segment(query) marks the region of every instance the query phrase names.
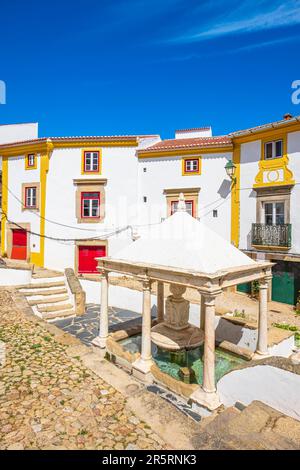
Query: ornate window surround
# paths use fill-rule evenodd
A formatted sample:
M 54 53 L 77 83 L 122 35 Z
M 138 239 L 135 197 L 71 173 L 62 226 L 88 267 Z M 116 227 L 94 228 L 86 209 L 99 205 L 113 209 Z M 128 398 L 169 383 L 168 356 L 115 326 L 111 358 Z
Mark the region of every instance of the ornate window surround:
M 165 189 L 162 193 L 166 196 L 167 208 L 167 217 L 169 217 L 172 213 L 172 201 L 178 200 L 180 193 L 183 193 L 186 200 L 193 201 L 193 212 L 194 212 L 193 216 L 196 217 L 198 216 L 198 205 L 199 193 L 201 189 L 200 187 L 196 188 L 195 187 L 193 188 L 175 188 Z
M 291 192 L 293 185 L 288 185 L 284 186 L 268 188 L 255 188 L 256 194 L 256 223 L 264 223 L 264 211 L 263 204 L 267 202 L 284 202 L 285 208 L 285 222 L 286 224 L 290 223 L 290 198 Z
M 77 223 L 100 223 L 104 221 L 105 215 L 105 186 L 107 183 L 107 179 L 101 178 L 94 179 L 90 178 L 90 179 L 84 178 L 86 179 L 74 179 L 73 181 L 76 186 L 76 213 Z M 84 192 L 96 192 L 100 193 L 100 210 L 99 217 L 83 218 L 82 215 L 82 199 L 81 194 Z

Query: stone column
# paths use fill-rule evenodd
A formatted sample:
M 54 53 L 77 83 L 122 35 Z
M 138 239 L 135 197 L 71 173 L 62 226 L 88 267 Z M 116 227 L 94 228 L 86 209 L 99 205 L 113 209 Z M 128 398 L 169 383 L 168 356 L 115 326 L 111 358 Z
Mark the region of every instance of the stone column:
M 108 337 L 109 324 L 108 313 L 108 272 L 102 272 L 101 285 L 101 305 L 100 314 L 99 335 L 93 340 L 92 344 L 101 348 L 106 348 L 106 341 Z
M 200 319 L 200 329 L 204 331 L 205 327 L 205 301 L 204 294 L 201 294 L 201 302 Z
M 204 350 L 203 373 L 203 389 L 205 392 L 212 393 L 216 391 L 215 380 L 215 296 L 204 296 L 205 314 L 205 329 Z
M 151 284 L 150 280 L 143 282 L 143 302 L 142 325 L 142 334 L 141 355 L 139 359 L 133 363 L 133 375 L 147 382 L 152 381 L 151 378 L 150 370 L 153 363 L 151 351 Z
M 268 355 L 268 308 L 267 304 L 268 300 L 268 279 L 264 279 L 260 282 L 259 289 L 259 307 L 258 330 L 258 337 L 256 353 L 260 355 Z
M 201 306 L 205 313 L 204 318 L 204 330 L 205 334 L 204 341 L 203 370 L 203 380 L 202 387 L 200 387 L 190 396 L 190 400 L 197 405 L 205 406 L 207 409 L 213 410 L 219 407 L 220 403 L 218 395 L 216 391 L 215 378 L 215 301 L 217 294 L 206 295 L 202 293 Z
M 164 321 L 164 283 L 162 282 L 157 282 L 157 319 L 158 323 L 160 323 Z

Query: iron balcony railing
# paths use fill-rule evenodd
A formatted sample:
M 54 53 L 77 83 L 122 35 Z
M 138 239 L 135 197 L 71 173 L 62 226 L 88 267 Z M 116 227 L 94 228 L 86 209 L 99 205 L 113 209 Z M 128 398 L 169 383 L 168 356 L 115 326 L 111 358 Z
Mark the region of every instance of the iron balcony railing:
M 272 246 L 289 248 L 291 245 L 291 224 L 271 225 L 264 224 L 258 223 L 252 223 L 252 245 Z

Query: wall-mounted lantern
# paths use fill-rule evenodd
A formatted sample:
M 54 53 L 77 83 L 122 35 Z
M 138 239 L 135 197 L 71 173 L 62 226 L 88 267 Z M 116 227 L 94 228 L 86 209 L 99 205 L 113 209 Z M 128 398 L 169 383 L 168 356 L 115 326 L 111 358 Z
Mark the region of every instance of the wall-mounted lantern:
M 236 171 L 236 165 L 230 160 L 226 163 L 225 168 L 226 172 L 228 176 L 232 181 L 234 184 L 236 181 L 235 173 Z

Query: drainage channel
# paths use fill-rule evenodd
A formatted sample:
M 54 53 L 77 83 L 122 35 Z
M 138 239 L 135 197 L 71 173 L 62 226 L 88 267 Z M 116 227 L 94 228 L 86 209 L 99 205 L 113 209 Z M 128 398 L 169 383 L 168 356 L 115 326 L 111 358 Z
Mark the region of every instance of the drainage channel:
M 177 408 L 177 409 L 197 422 L 200 422 L 202 418 L 211 415 L 208 411 L 203 409 L 203 414 L 200 414 L 194 411 L 190 405 L 185 402 L 169 391 L 162 388 L 157 385 L 152 384 L 147 386 L 146 389 L 152 393 L 159 396 Z

